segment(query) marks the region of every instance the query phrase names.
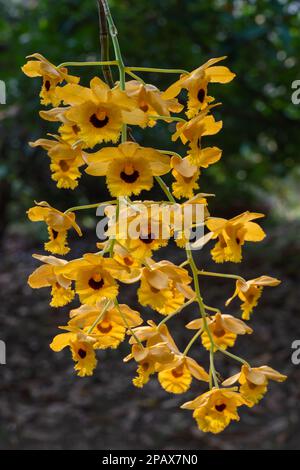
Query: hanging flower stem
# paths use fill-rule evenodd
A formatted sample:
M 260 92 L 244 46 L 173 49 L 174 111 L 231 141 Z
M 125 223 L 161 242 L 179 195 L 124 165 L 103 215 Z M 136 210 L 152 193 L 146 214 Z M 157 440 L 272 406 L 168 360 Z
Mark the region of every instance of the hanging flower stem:
M 118 62 L 116 60 L 114 61 L 96 61 L 76 62 L 64 62 L 58 65 L 58 68 L 63 67 L 76 66 L 74 67 L 95 66 L 100 66 L 104 67 L 112 65 L 113 66 L 118 66 Z
M 188 74 L 189 72 L 185 70 L 179 69 L 166 69 L 160 68 L 142 67 L 126 67 L 126 71 L 134 71 L 149 72 L 153 73 L 153 72 L 157 73 L 178 74 Z
M 215 369 L 214 362 L 214 352 L 215 344 L 211 332 L 207 323 L 207 317 L 205 309 L 200 290 L 199 282 L 198 277 L 198 269 L 193 258 L 191 249 L 186 248 L 187 260 L 193 275 L 194 285 L 195 290 L 196 294 L 196 301 L 198 302 L 199 308 L 200 313 L 203 320 L 203 329 L 207 334 L 209 338 L 211 347 L 210 350 L 210 367 L 214 381 L 215 386 L 218 387 L 218 381 Z M 169 200 L 171 202 L 176 202 L 174 198 L 169 189 L 161 177 L 156 177 L 156 179 Z M 196 338 L 198 337 L 196 333 Z
M 101 0 L 97 0 L 98 7 L 99 21 L 99 31 L 100 43 L 101 51 L 100 49 L 101 57 L 101 62 L 109 62 L 109 41 L 108 26 L 104 9 L 103 5 Z M 102 70 L 105 81 L 111 89 L 114 85 L 114 81 L 111 69 L 108 63 L 102 66 Z
M 246 282 L 244 278 L 238 275 L 231 274 L 227 274 L 221 273 L 211 272 L 200 270 L 197 271 L 198 275 L 210 276 L 214 277 L 218 277 L 232 279 L 240 280 Z
M 64 212 L 66 214 L 70 212 L 72 212 L 80 210 L 85 210 L 94 208 L 98 208 L 98 207 L 107 205 L 112 204 L 116 204 L 117 202 L 117 200 L 110 200 L 112 201 L 101 202 L 92 204 L 77 206 L 72 207 L 68 209 Z

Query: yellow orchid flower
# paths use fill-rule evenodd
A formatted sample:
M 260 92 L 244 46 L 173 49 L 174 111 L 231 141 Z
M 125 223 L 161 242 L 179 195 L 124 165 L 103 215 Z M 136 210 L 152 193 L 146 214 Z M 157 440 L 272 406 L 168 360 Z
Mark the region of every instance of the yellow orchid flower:
M 85 171 L 90 175 L 97 176 L 106 176 L 106 180 L 108 188 L 112 196 L 125 196 L 138 195 L 143 190 L 150 190 L 153 185 L 153 176 L 160 176 L 170 171 L 169 157 L 160 153 L 154 149 L 142 147 L 133 142 L 125 142 L 116 147 L 106 147 L 95 153 L 87 155 L 87 160 L 88 166 Z
M 237 382 L 240 384 L 240 392 L 244 399 L 246 400 L 249 407 L 252 407 L 260 401 L 263 397 L 267 391 L 268 381 L 271 380 L 278 382 L 284 382 L 288 377 L 267 366 L 254 367 L 250 367 L 246 365 L 243 365 L 240 372 L 229 378 L 225 380 L 222 384 L 224 386 L 231 386 Z
M 200 172 L 197 166 L 191 164 L 188 158 L 186 157 L 182 159 L 178 156 L 174 155 L 171 159 L 172 176 L 177 180 L 172 185 L 173 195 L 177 198 L 185 197 L 186 198 L 192 198 L 194 194 L 194 190 L 199 188 L 197 181 L 199 177 Z
M 179 309 L 184 303 L 186 298 L 191 299 L 196 295 L 189 285 L 191 282 L 191 278 L 186 270 L 175 265 L 167 260 L 163 260 L 148 267 L 143 268 L 141 283 L 137 293 L 140 304 L 144 306 L 148 305 L 163 315 L 167 315 Z
M 170 364 L 158 365 L 157 369 L 158 371 L 158 380 L 164 390 L 170 393 L 178 394 L 186 392 L 190 387 L 193 378 L 202 381 L 209 382 L 209 376 L 202 366 L 199 365 L 193 358 L 179 354 L 179 350 L 177 355 L 176 353 L 174 359 Z
M 192 118 L 200 111 L 206 107 L 208 103 L 214 101 L 213 97 L 207 95 L 207 88 L 209 83 L 227 83 L 233 80 L 235 76 L 227 67 L 216 65 L 215 64 L 227 58 L 225 56 L 217 58 L 213 58 L 209 60 L 204 64 L 193 71 L 189 73 L 181 75 L 180 79 L 174 83 L 164 92 L 163 97 L 166 99 L 170 99 L 178 96 L 182 89 L 186 89 L 188 92 L 188 110 L 186 113 L 188 118 Z
M 111 300 L 116 297 L 118 293 L 118 287 L 116 280 L 118 277 L 118 273 L 124 268 L 115 261 L 109 258 L 105 258 L 98 254 L 88 253 L 81 258 L 73 260 L 57 270 L 61 274 L 62 274 L 67 278 L 75 281 L 75 290 L 83 304 L 94 305 L 100 300 L 106 297 Z
M 82 142 L 84 146 L 92 148 L 98 143 L 111 141 L 116 142 L 119 138 L 123 123 L 145 127 L 147 124 L 147 116 L 142 110 L 138 108 L 135 100 L 128 97 L 118 86 L 111 90 L 100 78 L 96 77 L 90 81 L 90 88 L 85 87 L 75 84 L 68 84 L 58 89 L 57 94 L 64 103 L 72 106 L 64 114 L 67 119 L 78 126 L 78 137 Z
M 189 160 L 191 165 L 195 165 L 201 168 L 201 167 L 206 168 L 211 165 L 219 161 L 222 155 L 222 150 L 217 147 L 210 147 L 202 148 L 200 144 L 199 140 L 194 140 L 190 142 L 190 148 L 188 152 L 187 157 Z
M 240 394 L 233 389 L 221 389 L 213 388 L 213 389 L 199 396 L 194 400 L 184 403 L 180 408 L 194 410 L 193 415 L 197 423 L 200 430 L 217 434 L 224 430 L 232 420 L 239 421 L 239 416 L 237 410 L 238 407 L 248 404 L 241 394 Z
M 95 339 L 94 349 L 98 349 L 117 348 L 121 342 L 125 339 L 126 330 L 131 327 L 135 327 L 141 324 L 143 321 L 138 312 L 133 310 L 126 304 L 120 304 L 118 309 L 112 302 L 106 309 L 107 298 L 97 302 L 95 306 L 87 305 L 81 305 L 79 308 L 71 310 L 70 315 L 71 319 L 67 325 L 73 328 L 78 328 L 88 334 Z M 101 314 L 101 320 L 97 322 L 97 320 Z
M 53 106 L 57 106 L 61 100 L 57 95 L 57 85 L 64 81 L 76 84 L 80 81 L 79 77 L 69 75 L 67 68 L 63 67 L 60 68 L 55 66 L 39 53 L 35 53 L 26 57 L 29 59 L 33 58 L 37 60 L 30 60 L 20 69 L 29 77 L 43 77 L 43 83 L 40 95 L 42 104 L 45 105 L 52 104 Z
M 189 142 L 190 146 L 198 146 L 200 149 L 201 137 L 210 135 L 209 136 L 217 134 L 221 130 L 223 125 L 222 121 L 215 121 L 214 116 L 208 114 L 210 108 L 207 108 L 189 121 L 184 123 L 180 122 L 176 124 L 176 132 L 172 136 L 172 141 L 176 141 L 179 137 L 184 145 Z
M 93 345 L 94 345 L 95 339 L 90 336 L 72 331 L 73 332 L 62 333 L 55 336 L 50 346 L 53 351 L 58 352 L 66 347 L 70 348 L 75 365 L 74 368 L 77 372 L 78 376 L 82 377 L 87 376 L 91 376 L 97 364 L 97 361 Z
M 72 146 L 75 145 L 76 147 L 80 145 L 81 148 L 87 147 L 79 138 L 80 127 L 76 122 L 72 121 L 66 117 L 66 112 L 71 109 L 71 106 L 66 106 L 64 107 L 56 107 L 49 110 L 43 110 L 39 112 L 40 117 L 45 120 L 51 122 L 60 122 L 61 124 L 58 131 L 63 141 L 67 143 Z
M 71 287 L 71 281 L 62 275 L 56 273 L 56 267 L 63 266 L 67 263 L 67 261 L 51 256 L 45 256 L 34 254 L 33 257 L 44 263 L 39 267 L 28 277 L 28 283 L 30 287 L 36 289 L 46 287 L 51 287 L 51 293 L 52 299 L 50 303 L 51 307 L 61 307 L 71 302 L 75 294 Z
M 126 82 L 125 87 L 126 92 L 129 97 L 136 99 L 139 108 L 145 113 L 150 116 L 170 116 L 170 112 L 178 113 L 183 109 L 183 105 L 180 104 L 177 99 L 164 99 L 163 94 L 158 88 L 151 84 L 144 84 L 136 80 L 133 80 Z M 148 126 L 152 127 L 156 124 L 156 120 L 149 118 Z
M 164 342 L 156 343 L 150 346 L 142 347 L 138 344 L 132 344 L 132 351 L 129 355 L 124 358 L 124 362 L 128 362 L 129 360 L 134 359 L 138 364 L 137 373 L 137 377 L 134 378 L 132 382 L 136 387 L 141 388 L 149 381 L 151 375 L 153 375 L 156 371 L 156 363 L 167 363 L 173 360 L 174 354 L 169 348 L 168 344 Z
M 141 276 L 142 272 L 142 261 L 138 255 L 139 251 L 139 246 L 136 245 L 134 240 L 124 240 L 122 244 L 118 242 L 114 244 L 113 255 L 113 259 L 124 268 L 119 274 L 118 278 L 121 282 L 126 283 L 133 283 L 139 280 Z
M 215 246 L 211 251 L 214 262 L 221 263 L 225 261 L 237 262 L 241 262 L 242 258 L 242 247 L 246 241 L 258 242 L 263 240 L 265 237 L 265 233 L 261 227 L 256 223 L 251 221 L 255 219 L 264 217 L 264 214 L 254 213 L 247 211 L 233 218 L 228 220 L 221 218 L 208 218 L 206 222 L 206 226 L 212 233 L 212 239 L 219 239 Z
M 225 315 L 218 313 L 212 317 L 208 317 L 206 321 L 215 345 L 225 350 L 229 347 L 232 347 L 235 343 L 237 335 L 251 334 L 253 330 L 241 320 L 229 315 Z M 202 330 L 201 336 L 202 344 L 207 350 L 211 350 L 211 344 L 209 336 L 203 327 L 203 319 L 201 318 L 189 322 L 185 328 Z M 215 352 L 216 347 L 212 348 Z
M 196 227 L 196 224 L 203 226 L 205 220 L 209 217 L 208 204 L 207 198 L 214 196 L 213 194 L 199 193 L 180 204 L 175 205 L 170 215 L 173 215 L 172 220 L 173 235 L 177 246 L 184 249 L 188 243 L 193 242 L 193 247 L 196 243 L 191 236 L 191 230 Z M 202 246 L 203 246 L 212 238 L 207 234 L 196 242 Z
M 268 276 L 262 276 L 248 281 L 238 280 L 236 282 L 236 288 L 233 296 L 226 301 L 226 306 L 228 306 L 235 297 L 238 296 L 242 302 L 241 306 L 242 312 L 242 318 L 245 320 L 249 320 L 249 319 L 254 307 L 256 306 L 261 295 L 264 287 L 267 286 L 273 287 L 278 285 L 282 282 L 275 278 Z
M 170 229 L 169 218 L 164 216 L 164 211 L 162 207 L 153 201 L 135 201 L 134 204 L 128 205 L 125 204 L 119 211 L 118 217 L 116 217 L 116 210 L 115 206 L 106 208 L 105 213 L 109 220 L 109 225 L 106 233 L 108 237 L 114 236 L 119 244 L 125 249 L 129 248 L 133 256 L 137 261 L 142 262 L 147 258 L 152 256 L 152 252 L 162 247 L 167 245 L 170 237 Z
M 55 254 L 63 255 L 69 252 L 71 250 L 67 245 L 67 232 L 70 228 L 74 228 L 80 237 L 82 234 L 80 228 L 75 221 L 75 214 L 71 212 L 63 213 L 49 205 L 45 200 L 39 203 L 36 203 L 35 207 L 31 208 L 27 211 L 28 217 L 32 222 L 43 221 L 47 224 L 50 241 L 44 244 L 45 249 Z
M 165 324 L 157 325 L 150 319 L 147 326 L 136 327 L 133 331 L 129 343 L 135 345 L 138 341 L 142 342 L 146 341 L 146 349 L 159 343 L 167 345 L 168 351 L 172 353 L 172 359 L 170 362 L 160 361 L 154 363 L 152 369 L 152 373 L 158 372 L 158 379 L 162 387 L 169 393 L 184 393 L 190 386 L 193 377 L 199 380 L 208 382 L 209 377 L 204 368 L 193 359 L 180 353 L 180 352 Z
M 30 147 L 36 147 L 40 146 L 46 150 L 51 161 L 50 167 L 52 174 L 52 179 L 57 182 L 57 188 L 74 189 L 78 186 L 78 180 L 81 176 L 79 169 L 85 163 L 83 158 L 84 154 L 79 146 L 75 147 L 64 141 L 57 136 L 53 136 L 55 140 L 47 139 L 39 139 L 34 142 L 29 142 Z

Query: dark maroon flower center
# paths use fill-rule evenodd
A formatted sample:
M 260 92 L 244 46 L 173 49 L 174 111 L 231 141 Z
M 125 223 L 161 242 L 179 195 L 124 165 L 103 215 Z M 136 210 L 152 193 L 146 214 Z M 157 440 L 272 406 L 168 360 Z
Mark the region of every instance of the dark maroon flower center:
M 172 375 L 176 378 L 178 378 L 182 376 L 183 375 L 183 371 L 182 367 L 178 367 L 178 368 L 172 370 Z
M 73 126 L 72 124 L 72 129 L 75 134 L 77 135 L 79 132 L 80 131 L 80 127 L 76 124 L 74 124 Z
M 109 120 L 108 116 L 104 116 L 106 117 L 103 119 L 99 119 L 95 113 L 90 117 L 90 121 L 92 125 L 96 128 L 102 128 L 107 124 Z
M 221 329 L 215 329 L 214 334 L 215 336 L 219 338 L 225 335 L 226 333 L 224 329 L 220 328 Z
M 226 404 L 225 404 L 221 403 L 223 404 L 215 405 L 215 409 L 219 412 L 221 412 L 225 410 L 226 408 Z
M 149 110 L 149 106 L 145 103 L 144 105 L 143 103 L 140 107 L 140 108 L 143 112 L 147 112 Z
M 102 322 L 104 323 L 100 323 L 97 327 L 97 328 L 100 332 L 104 334 L 108 333 L 112 330 L 112 326 L 111 324 L 107 322 Z
M 52 229 L 52 234 L 54 241 L 58 236 L 58 232 L 56 230 Z
M 144 234 L 146 235 L 142 234 L 141 234 L 139 238 L 140 238 L 140 239 L 144 244 L 148 244 L 152 243 L 152 241 L 156 239 L 155 235 L 150 232 L 151 233 Z
M 63 160 L 61 160 L 60 162 L 59 160 L 59 165 L 61 169 L 63 172 L 67 172 L 69 169 L 70 168 L 67 162 Z
M 133 183 L 137 180 L 139 176 L 139 172 L 136 170 L 134 170 L 133 173 L 129 174 L 128 174 L 124 171 L 123 170 L 120 174 L 121 179 L 127 183 Z
M 201 104 L 202 102 L 203 104 L 205 97 L 205 91 L 204 89 L 200 89 L 198 92 L 197 97 Z
M 48 92 L 51 86 L 51 84 L 49 80 L 46 80 L 45 83 L 45 88 L 47 92 Z
M 104 280 L 102 278 L 98 281 L 97 281 L 92 278 L 88 281 L 88 284 L 92 289 L 97 290 L 98 290 L 103 287 L 104 284 Z
M 84 359 L 85 358 L 87 353 L 86 352 L 86 351 L 80 348 L 78 351 L 78 354 L 81 359 Z

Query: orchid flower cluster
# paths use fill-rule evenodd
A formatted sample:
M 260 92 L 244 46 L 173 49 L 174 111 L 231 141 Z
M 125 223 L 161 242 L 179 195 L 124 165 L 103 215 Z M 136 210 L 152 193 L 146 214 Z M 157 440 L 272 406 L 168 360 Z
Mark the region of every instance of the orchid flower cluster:
M 165 222 L 159 207 L 172 212 L 168 227 L 172 235 L 175 231 L 175 214 L 188 207 L 200 205 L 204 208 L 204 224 L 207 233 L 202 237 L 202 244 L 214 242 L 210 255 L 216 263 L 241 262 L 244 243 L 262 241 L 266 234 L 256 221 L 264 215 L 247 211 L 228 220 L 211 216 L 208 210 L 208 194 L 198 193 L 201 170 L 221 160 L 222 152 L 218 147 L 204 146 L 205 137 L 214 135 L 222 129 L 222 122 L 215 119 L 212 110 L 216 104 L 208 89 L 211 83 L 228 84 L 236 75 L 220 63 L 225 57 L 213 58 L 193 71 L 124 66 L 115 27 L 108 7 L 105 1 L 107 18 L 115 53 L 115 60 L 102 62 L 71 62 L 55 66 L 40 54 L 33 54 L 21 69 L 28 77 L 42 77 L 41 104 L 52 105 L 51 109 L 40 111 L 42 119 L 59 123 L 57 134 L 29 143 L 33 147 L 41 146 L 49 155 L 51 176 L 60 189 L 77 187 L 83 170 L 93 177 L 104 178 L 113 200 L 72 207 L 62 212 L 44 201 L 29 209 L 28 216 L 32 222 L 45 222 L 50 237 L 43 247 L 52 255 L 33 255 L 41 264 L 29 277 L 28 283 L 33 288 L 51 288 L 51 307 L 63 307 L 78 297 L 80 306 L 71 310 L 67 324 L 60 327 L 63 331 L 54 338 L 49 347 L 56 352 L 69 347 L 79 377 L 92 375 L 97 364 L 97 351 L 116 347 L 129 338 L 130 354 L 123 360 L 136 362 L 137 374 L 132 383 L 137 387 L 143 387 L 155 374 L 162 389 L 171 394 L 182 394 L 188 390 L 193 380 L 199 383 L 200 393 L 198 397 L 183 404 L 182 408 L 192 410 L 199 428 L 205 432 L 219 433 L 233 420 L 239 420 L 238 408 L 243 405 L 251 408 L 265 395 L 269 380 L 282 381 L 287 378 L 267 365 L 254 366 L 227 350 L 235 345 L 238 336 L 253 333 L 248 321 L 265 286 L 277 286 L 281 281 L 265 275 L 247 281 L 238 275 L 207 272 L 198 267 L 185 230 L 175 241 L 179 249 L 185 249 L 186 261 L 178 265 L 168 260 L 155 258 L 159 249 L 168 244 L 168 239 L 162 235 Z M 68 232 L 74 230 L 80 237 L 82 233 L 76 220 L 75 211 L 92 209 L 103 205 L 110 222 L 106 240 L 97 243 L 95 249 L 79 258 L 66 261 L 61 257 L 70 251 L 67 241 Z M 199 280 L 202 276 L 223 277 L 235 282 L 234 294 L 226 302 L 226 307 L 237 297 L 241 303 L 241 319 L 204 304 Z M 159 121 L 176 124 L 171 140 L 180 140 L 187 147 L 184 157 L 173 151 L 142 147 L 134 138 L 134 125 L 143 128 L 157 126 Z M 106 66 L 119 68 L 119 80 L 111 87 L 97 76 L 92 79 L 89 86 L 79 85 L 80 78 L 69 74 L 67 66 Z M 167 325 L 189 305 L 193 305 L 195 318 L 186 323 L 186 329 L 195 331 L 183 352 L 179 350 Z M 138 283 L 137 293 L 139 304 L 155 311 L 153 320 L 144 321 L 142 310 L 136 311 L 126 304 L 118 303 L 119 286 Z M 180 77 L 163 92 L 137 76 L 135 72 L 177 73 Z M 220 353 L 241 364 L 239 373 L 223 381 L 215 366 L 215 357 Z M 132 200 L 144 190 L 150 190 L 156 182 L 161 187 L 166 201 Z M 141 229 L 138 237 L 131 237 L 124 228 L 129 218 Z M 199 363 L 200 348 L 209 353 L 209 371 Z M 172 189 L 168 187 L 162 177 L 170 172 L 173 178 Z M 180 103 L 178 98 L 183 90 L 187 93 L 187 105 Z M 151 218 L 151 227 L 149 221 L 149 206 L 159 208 Z M 153 222 L 158 229 L 158 236 L 151 231 Z M 197 223 L 192 217 L 189 230 Z M 192 345 L 196 358 L 189 356 Z M 121 207 L 121 202 L 126 202 L 126 208 Z

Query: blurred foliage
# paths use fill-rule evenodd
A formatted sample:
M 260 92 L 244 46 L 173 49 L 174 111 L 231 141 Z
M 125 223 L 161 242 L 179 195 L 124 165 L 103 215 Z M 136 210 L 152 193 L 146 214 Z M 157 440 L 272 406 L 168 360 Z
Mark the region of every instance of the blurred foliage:
M 211 57 L 228 55 L 227 63 L 237 74 L 236 80 L 227 86 L 215 85 L 211 93 L 224 105 L 215 113 L 224 120 L 224 128 L 219 136 L 206 139 L 207 144 L 214 142 L 223 148 L 223 158 L 220 163 L 203 172 L 200 190 L 218 193 L 220 199 L 215 202 L 216 209 L 244 208 L 244 202 L 258 209 L 255 197 L 266 200 L 272 191 L 271 203 L 281 185 L 289 184 L 291 174 L 294 188 L 299 184 L 299 159 L 300 135 L 298 122 L 300 108 L 291 103 L 291 83 L 300 77 L 299 63 L 300 37 L 299 27 L 300 13 L 300 1 L 282 0 L 164 0 L 140 1 L 110 0 L 113 15 L 118 28 L 123 55 L 127 64 L 143 66 L 176 67 L 192 70 Z M 50 0 L 0 0 L 1 13 L 0 24 L 0 79 L 5 81 L 7 88 L 7 105 L 0 108 L 0 231 L 8 220 L 23 220 L 25 210 L 35 200 L 46 199 L 65 208 L 88 199 L 93 202 L 105 198 L 106 188 L 95 178 L 82 178 L 79 191 L 58 190 L 49 176 L 48 159 L 43 151 L 29 148 L 26 143 L 56 129 L 38 117 L 40 79 L 30 80 L 20 70 L 28 53 L 39 52 L 56 64 L 66 61 L 99 60 L 99 37 L 96 0 L 63 0 L 57 3 Z M 160 123 L 154 130 L 147 130 L 143 144 L 167 148 L 170 135 L 166 126 Z M 167 86 L 174 77 L 148 73 L 145 79 L 163 88 Z M 85 85 L 94 74 L 102 73 L 95 68 L 74 68 L 71 73 L 80 74 Z M 286 192 L 281 189 L 278 197 L 285 197 Z M 136 131 L 137 139 L 142 138 L 141 131 Z

